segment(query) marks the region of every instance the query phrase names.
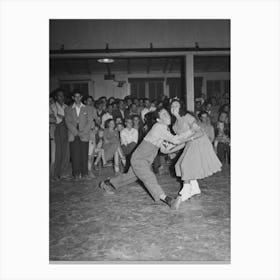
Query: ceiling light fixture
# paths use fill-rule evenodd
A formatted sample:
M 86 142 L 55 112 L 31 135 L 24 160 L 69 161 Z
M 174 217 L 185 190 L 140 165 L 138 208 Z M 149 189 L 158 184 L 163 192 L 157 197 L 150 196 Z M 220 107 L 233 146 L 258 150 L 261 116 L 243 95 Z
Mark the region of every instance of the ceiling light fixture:
M 110 58 L 103 58 L 96 60 L 100 63 L 108 63 L 106 64 L 110 63 L 113 63 L 114 61 L 114 59 Z

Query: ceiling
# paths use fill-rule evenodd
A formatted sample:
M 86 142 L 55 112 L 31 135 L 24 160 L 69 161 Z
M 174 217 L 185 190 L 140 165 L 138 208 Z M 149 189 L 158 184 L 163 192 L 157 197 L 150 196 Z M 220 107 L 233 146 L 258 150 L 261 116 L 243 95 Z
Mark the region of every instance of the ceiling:
M 74 75 L 83 74 L 87 75 L 96 74 L 108 74 L 121 73 L 126 74 L 145 73 L 147 74 L 156 72 L 169 73 L 180 73 L 182 62 L 182 57 L 170 57 L 124 58 L 115 58 L 113 64 L 103 64 L 98 62 L 97 59 L 91 58 L 81 58 L 50 58 L 50 76 L 63 75 Z M 211 56 L 194 56 L 194 70 L 196 73 L 205 72 L 230 72 L 230 55 L 213 55 Z

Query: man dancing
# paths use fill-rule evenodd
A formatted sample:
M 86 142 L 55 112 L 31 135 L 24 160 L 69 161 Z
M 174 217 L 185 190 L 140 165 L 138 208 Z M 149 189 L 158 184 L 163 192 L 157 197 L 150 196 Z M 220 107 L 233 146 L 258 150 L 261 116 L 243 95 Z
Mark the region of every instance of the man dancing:
M 156 120 L 157 121 L 131 156 L 131 165 L 127 173 L 122 174 L 113 178 L 100 182 L 100 188 L 110 194 L 113 194 L 113 189 L 117 189 L 134 182 L 138 179 L 142 181 L 149 192 L 155 201 L 162 201 L 172 208 L 174 201 L 171 197 L 167 196 L 157 181 L 155 174 L 151 170 L 151 166 L 160 148 L 164 149 L 164 141 L 166 141 L 176 145 L 185 142 L 189 134 L 174 135 L 169 132 L 168 127 L 171 122 L 170 114 L 164 109 L 154 112 Z

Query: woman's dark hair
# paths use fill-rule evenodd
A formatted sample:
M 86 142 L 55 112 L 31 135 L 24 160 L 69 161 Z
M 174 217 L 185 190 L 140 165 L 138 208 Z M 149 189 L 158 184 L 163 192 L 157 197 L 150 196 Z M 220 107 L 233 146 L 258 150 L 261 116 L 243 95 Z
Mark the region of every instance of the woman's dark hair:
M 109 126 L 109 124 L 112 120 L 113 121 L 115 120 L 111 118 L 107 120 L 106 119 L 104 126 L 106 128 L 110 127 Z
M 170 105 L 169 112 L 171 107 L 171 106 L 173 102 L 178 102 L 180 104 L 179 113 L 179 114 L 181 117 L 186 115 L 187 114 L 191 115 L 192 116 L 197 120 L 197 117 L 195 113 L 186 109 L 185 104 L 177 98 L 173 98 L 170 103 Z M 173 115 L 172 118 L 174 117 Z

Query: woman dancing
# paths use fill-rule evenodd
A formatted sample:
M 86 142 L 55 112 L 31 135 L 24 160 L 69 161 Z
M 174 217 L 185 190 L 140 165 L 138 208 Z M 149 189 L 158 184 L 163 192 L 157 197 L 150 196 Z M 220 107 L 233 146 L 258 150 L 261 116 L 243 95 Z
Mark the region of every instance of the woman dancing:
M 190 113 L 184 112 L 183 107 L 177 99 L 174 99 L 171 103 L 171 114 L 176 117 L 176 121 L 172 128 L 177 135 L 189 133 L 188 134 L 189 141 L 174 148 L 169 150 L 168 153 L 171 153 L 183 148 L 184 150 L 176 163 L 175 167 L 176 175 L 181 177 L 183 182 L 183 186 L 176 199 L 176 203 L 173 203 L 173 208 L 178 209 L 181 202 L 189 199 L 194 195 L 201 193 L 197 180 L 197 179 L 201 179 L 209 176 L 216 172 L 220 171 L 222 165 L 215 153 L 213 147 L 206 134 L 198 124 L 197 125 L 196 118 Z

